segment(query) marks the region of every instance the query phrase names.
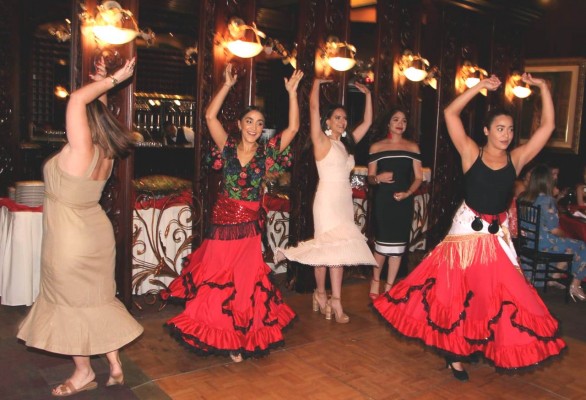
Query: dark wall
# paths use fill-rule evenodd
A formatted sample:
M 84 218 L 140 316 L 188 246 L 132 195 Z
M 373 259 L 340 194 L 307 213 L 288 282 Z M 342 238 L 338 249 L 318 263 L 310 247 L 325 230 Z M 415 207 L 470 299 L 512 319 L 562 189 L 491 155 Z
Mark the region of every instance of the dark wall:
M 586 57 L 586 0 L 551 0 L 544 8 L 544 12 L 541 18 L 530 25 L 525 38 L 525 51 L 527 59 L 536 58 L 563 58 Z M 560 165 L 560 186 L 569 186 L 582 179 L 581 167 L 586 161 L 586 103 L 583 104 L 579 154 L 561 153 L 545 149 L 538 157 L 536 161 L 544 161 Z

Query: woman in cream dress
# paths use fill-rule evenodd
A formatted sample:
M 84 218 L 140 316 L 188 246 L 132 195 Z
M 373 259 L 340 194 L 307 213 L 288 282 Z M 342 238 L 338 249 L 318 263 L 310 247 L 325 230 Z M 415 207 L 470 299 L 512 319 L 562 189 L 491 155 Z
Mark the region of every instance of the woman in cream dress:
M 121 302 L 115 297 L 116 289 L 114 278 L 115 256 L 115 242 L 112 224 L 99 204 L 103 188 L 112 171 L 114 159 L 126 155 L 132 142 L 132 134 L 118 122 L 103 102 L 109 89 L 132 76 L 135 62 L 133 58 L 107 78 L 103 60 L 96 64 L 97 72 L 91 76 L 94 81 L 71 94 L 66 111 L 66 128 L 68 143 L 44 165 L 45 196 L 43 214 L 43 234 L 40 293 L 28 315 L 22 323 L 17 336 L 29 346 L 60 354 L 71 355 L 76 366 L 73 375 L 52 390 L 52 395 L 58 397 L 68 396 L 80 392 L 97 388 L 89 356 L 105 353 L 110 364 L 110 376 L 105 385 L 123 384 L 123 375 L 118 350 L 139 336 L 144 329 L 130 315 Z
M 355 82 L 356 88 L 366 95 L 365 107 L 363 120 L 350 135 L 346 133 L 347 123 L 347 115 L 345 109 L 340 105 L 332 107 L 325 117 L 325 126 L 321 126 L 319 108 L 319 92 L 321 83 L 329 81 L 315 78 L 310 95 L 310 131 L 319 178 L 318 186 L 313 203 L 314 231 L 314 238 L 287 249 L 277 248 L 276 253 L 277 261 L 285 258 L 315 267 L 316 290 L 313 295 L 313 310 L 322 312 L 327 319 L 331 319 L 333 314 L 337 323 L 348 323 L 350 318 L 343 312 L 341 301 L 341 291 L 343 272 L 341 267 L 349 265 L 377 265 L 367 244 L 366 239 L 354 222 L 354 214 L 350 176 L 354 163 L 354 157 L 348 150 L 352 151 L 353 144 L 361 140 L 367 132 L 372 122 L 372 105 L 370 92 L 366 86 Z M 325 287 L 327 270 L 329 268 L 332 294 L 328 301 Z

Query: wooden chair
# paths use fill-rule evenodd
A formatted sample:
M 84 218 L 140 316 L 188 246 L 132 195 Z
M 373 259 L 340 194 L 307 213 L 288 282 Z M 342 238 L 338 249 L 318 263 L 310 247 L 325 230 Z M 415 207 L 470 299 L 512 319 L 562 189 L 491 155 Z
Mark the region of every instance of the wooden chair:
M 569 288 L 572 281 L 572 266 L 574 254 L 558 254 L 539 251 L 539 239 L 540 215 L 541 209 L 529 202 L 518 200 L 517 205 L 518 229 L 518 250 L 521 261 L 521 265 L 525 274 L 533 285 L 537 282 L 543 282 L 543 292 L 547 292 L 548 282 L 558 282 L 565 285 L 565 298 L 566 304 L 569 300 Z M 567 269 L 563 269 L 559 267 L 559 263 L 567 263 Z

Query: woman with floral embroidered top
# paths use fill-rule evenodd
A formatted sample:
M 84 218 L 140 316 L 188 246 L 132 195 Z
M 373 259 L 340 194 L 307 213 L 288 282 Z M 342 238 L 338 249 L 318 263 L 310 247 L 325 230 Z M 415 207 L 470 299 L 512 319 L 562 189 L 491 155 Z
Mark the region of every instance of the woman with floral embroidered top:
M 465 191 L 464 200 L 456 212 L 449 233 L 405 279 L 397 283 L 386 293 L 378 297 L 373 303 L 375 310 L 398 332 L 407 337 L 417 339 L 445 356 L 446 366 L 457 380 L 465 381 L 470 379 L 461 362 L 477 354 L 481 354 L 498 368 L 514 370 L 535 365 L 560 353 L 566 346 L 559 334 L 558 324 L 532 286 L 528 283 L 520 270 L 508 230 L 507 209 L 510 202 L 517 173 L 538 154 L 547 142 L 555 127 L 555 116 L 553 102 L 547 83 L 528 74 L 522 74 L 523 81 L 541 89 L 542 113 L 540 124 L 526 143 L 510 149 L 514 131 L 513 118 L 506 110 L 495 108 L 490 110 L 486 116 L 483 130 L 487 142 L 481 147 L 466 133 L 460 114 L 469 102 L 483 90 L 496 91 L 502 83 L 495 75 L 483 80 L 454 99 L 444 111 L 445 121 L 450 138 L 461 158 Z
M 559 216 L 555 198 L 553 196 L 553 190 L 555 182 L 550 169 L 547 165 L 542 164 L 535 167 L 532 171 L 527 190 L 520 196 L 520 200 L 531 202 L 536 206 L 540 206 L 539 250 L 551 253 L 570 253 L 574 254 L 573 265 L 575 269 L 571 271 L 574 276 L 570 288 L 570 294 L 573 299 L 577 298 L 582 301 L 586 301 L 586 296 L 580 286 L 581 281 L 586 279 L 586 242 L 565 237 L 567 235 L 559 228 Z
M 264 127 L 265 118 L 261 111 L 253 106 L 247 107 L 238 120 L 240 136 L 237 140 L 229 135 L 219 121 L 217 115 L 230 89 L 238 79 L 232 72 L 232 65 L 228 64 L 225 70 L 225 82 L 212 100 L 206 111 L 206 122 L 215 145 L 212 155 L 216 157 L 213 167 L 217 169 L 223 168 L 223 184 L 217 201 L 212 211 L 212 222 L 206 238 L 199 248 L 189 256 L 181 273 L 161 295 L 164 300 L 170 297 L 183 299 L 187 301 L 185 310 L 166 324 L 178 340 L 200 354 L 229 354 L 233 361 L 240 362 L 246 357 L 268 353 L 269 349 L 283 344 L 282 330 L 296 315 L 283 301 L 279 290 L 273 286 L 268 277 L 270 269 L 264 262 L 261 250 L 259 212 L 263 178 L 266 174 L 278 172 L 281 163 L 290 163 L 288 147 L 299 129 L 299 111 L 297 97 L 297 87 L 303 75 L 302 71 L 295 71 L 289 79 L 285 79 L 285 87 L 289 95 L 289 125 L 283 132 L 265 145 L 258 143 Z

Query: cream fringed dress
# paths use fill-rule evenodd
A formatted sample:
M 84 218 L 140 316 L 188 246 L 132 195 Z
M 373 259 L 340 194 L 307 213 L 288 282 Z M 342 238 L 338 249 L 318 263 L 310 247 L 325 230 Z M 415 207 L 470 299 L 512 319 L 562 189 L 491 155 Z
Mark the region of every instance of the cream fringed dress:
M 106 181 L 97 181 L 89 178 L 97 163 L 99 156 L 99 148 L 95 147 L 94 159 L 83 177 L 70 176 L 58 167 L 58 155 L 51 158 L 44 164 L 45 198 L 43 207 L 43 233 L 40 293 L 28 315 L 20 326 L 17 336 L 29 346 L 60 354 L 86 356 L 106 353 L 120 348 L 140 335 L 144 330 L 128 312 L 122 303 L 115 297 L 116 289 L 114 278 L 115 256 L 115 242 L 112 224 L 98 203 Z
M 354 208 L 352 198 L 352 190 L 350 184 L 350 174 L 354 165 L 354 157 L 348 154 L 343 144 L 339 141 L 330 139 L 331 147 L 326 157 L 316 163 L 319 177 L 319 181 L 313 205 L 314 229 L 314 239 L 299 243 L 296 247 L 276 249 L 275 255 L 276 261 L 287 259 L 311 266 L 340 266 L 363 265 L 377 265 L 375 260 L 363 234 L 354 222 Z

